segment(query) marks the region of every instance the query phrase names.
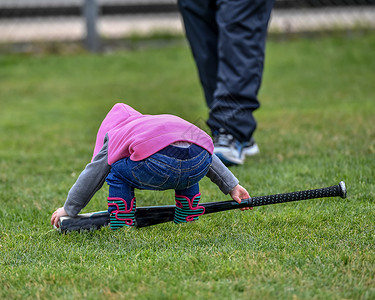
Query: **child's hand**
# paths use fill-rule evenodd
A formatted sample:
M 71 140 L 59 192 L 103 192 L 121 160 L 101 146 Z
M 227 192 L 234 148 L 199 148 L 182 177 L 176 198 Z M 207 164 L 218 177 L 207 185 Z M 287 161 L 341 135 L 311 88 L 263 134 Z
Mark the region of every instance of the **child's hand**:
M 51 219 L 51 224 L 58 228 L 59 228 L 59 226 L 58 222 L 61 216 L 66 216 L 68 215 L 65 210 L 64 207 L 60 207 L 62 208 L 59 208 L 52 214 Z
M 240 185 L 238 183 L 230 193 L 232 199 L 239 203 L 241 203 L 241 199 L 245 199 L 250 198 L 250 196 L 246 189 Z M 251 207 L 244 207 L 246 208 L 241 208 L 242 212 L 244 210 L 254 209 Z

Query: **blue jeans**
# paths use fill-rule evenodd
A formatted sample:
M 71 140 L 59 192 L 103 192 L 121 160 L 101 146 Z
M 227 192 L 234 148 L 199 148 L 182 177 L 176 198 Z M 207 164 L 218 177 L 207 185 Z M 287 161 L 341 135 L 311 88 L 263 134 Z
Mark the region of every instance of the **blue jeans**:
M 134 189 L 157 190 L 175 189 L 176 194 L 192 198 L 199 193 L 199 182 L 207 173 L 212 161 L 212 157 L 208 151 L 194 144 L 186 148 L 175 147 L 170 145 L 149 157 L 140 161 L 134 161 L 127 157 L 120 160 L 112 164 L 111 171 L 105 180 L 109 186 L 109 198 L 121 198 L 125 200 L 129 208 L 131 201 L 134 197 Z

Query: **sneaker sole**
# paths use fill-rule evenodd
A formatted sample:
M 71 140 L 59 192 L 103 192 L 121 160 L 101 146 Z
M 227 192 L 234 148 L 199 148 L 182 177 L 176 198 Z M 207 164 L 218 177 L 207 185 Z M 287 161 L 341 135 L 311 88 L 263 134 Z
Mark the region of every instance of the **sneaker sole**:
M 227 152 L 229 151 L 224 151 L 228 149 L 225 149 L 215 148 L 214 151 L 215 155 L 226 165 L 228 166 L 233 165 L 242 165 L 244 162 L 244 158 L 237 158 L 230 155 L 231 154 Z
M 243 153 L 247 156 L 251 156 L 259 154 L 260 152 L 259 148 L 257 144 L 255 144 L 250 147 L 248 147 L 244 148 Z

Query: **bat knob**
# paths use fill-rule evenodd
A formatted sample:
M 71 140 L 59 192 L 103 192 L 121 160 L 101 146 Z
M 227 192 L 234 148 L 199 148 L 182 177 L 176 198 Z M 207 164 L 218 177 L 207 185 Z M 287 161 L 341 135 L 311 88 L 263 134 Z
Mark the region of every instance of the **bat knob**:
M 339 183 L 340 191 L 340 197 L 344 199 L 345 198 L 347 197 L 347 191 L 346 186 L 344 181 L 342 181 Z

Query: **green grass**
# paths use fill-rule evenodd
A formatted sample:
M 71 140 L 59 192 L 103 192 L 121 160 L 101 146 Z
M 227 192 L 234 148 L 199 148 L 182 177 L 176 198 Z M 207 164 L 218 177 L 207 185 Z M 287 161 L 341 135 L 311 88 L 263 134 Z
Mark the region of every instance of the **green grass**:
M 260 96 L 262 107 L 256 114 L 259 125 L 256 136 L 262 154 L 247 160 L 245 165 L 231 169 L 253 196 L 333 185 L 344 179 L 348 189 L 348 199 L 324 199 L 261 207 L 245 212 L 233 211 L 203 216 L 199 222 L 178 226 L 170 223 L 138 229 L 112 232 L 108 229 L 85 234 L 60 235 L 51 228 L 49 221 L 51 213 L 64 203 L 67 192 L 91 157 L 97 129 L 102 119 L 115 102 L 126 102 L 145 114 L 169 113 L 178 115 L 205 128 L 207 112 L 191 55 L 187 46 L 177 46 L 105 55 L 0 55 L 0 287 L 0 299 L 113 299 L 117 298 L 140 299 L 375 299 L 375 125 L 375 55 L 375 36 L 371 34 L 349 38 L 333 37 L 268 43 L 265 73 Z M 138 206 L 173 204 L 173 192 L 139 191 L 136 196 Z M 203 202 L 229 200 L 207 178 L 201 184 Z M 85 212 L 105 209 L 107 188 L 103 187 L 86 208 Z

